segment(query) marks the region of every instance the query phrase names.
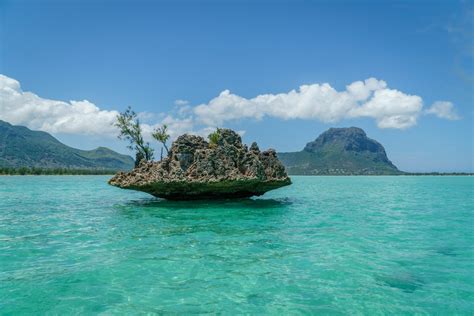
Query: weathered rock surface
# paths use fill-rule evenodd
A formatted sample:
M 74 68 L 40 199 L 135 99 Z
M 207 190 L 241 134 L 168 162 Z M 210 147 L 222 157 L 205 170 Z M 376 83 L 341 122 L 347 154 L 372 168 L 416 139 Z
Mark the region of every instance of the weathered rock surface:
M 129 173 L 119 172 L 108 183 L 121 188 L 143 191 L 158 197 L 169 199 L 180 200 L 215 198 L 237 198 L 261 195 L 270 190 L 291 184 L 291 181 L 273 149 L 261 152 L 256 143 L 251 144 L 250 151 L 247 146 L 242 144 L 241 137 L 233 131 L 228 129 L 218 129 L 219 136 L 217 142 L 210 144 L 202 137 L 186 134 L 179 137 L 172 145 L 168 156 L 159 162 L 143 162 Z

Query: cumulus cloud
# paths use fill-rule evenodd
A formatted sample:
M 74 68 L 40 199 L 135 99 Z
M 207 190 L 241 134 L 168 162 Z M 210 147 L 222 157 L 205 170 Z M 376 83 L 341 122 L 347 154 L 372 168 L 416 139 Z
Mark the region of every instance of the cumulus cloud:
M 112 125 L 118 113 L 117 111 L 102 110 L 92 103 L 86 100 L 66 102 L 42 98 L 33 93 L 22 91 L 19 82 L 4 75 L 0 75 L 0 119 L 15 124 L 25 125 L 33 129 L 54 133 L 88 134 L 91 135 L 105 135 L 116 134 L 115 128 Z
M 317 120 L 327 123 L 337 122 L 341 120 L 365 117 L 374 119 L 378 127 L 383 128 L 405 129 L 417 125 L 417 120 L 422 113 L 433 114 L 440 118 L 452 120 L 459 119 L 451 102 L 445 101 L 437 101 L 427 110 L 423 112 L 423 101 L 421 97 L 388 88 L 386 81 L 370 78 L 364 81 L 357 81 L 350 84 L 342 91 L 338 91 L 328 83 L 305 85 L 286 93 L 272 94 L 262 94 L 250 99 L 237 95 L 225 90 L 207 103 L 192 107 L 187 100 L 176 100 L 173 114 L 141 112 L 137 114 L 141 120 L 145 138 L 151 141 L 151 132 L 159 125 L 167 123 L 172 139 L 184 133 L 190 133 L 206 136 L 217 126 L 223 126 L 226 122 L 243 119 L 253 119 L 260 120 L 266 117 L 279 118 L 285 120 L 296 119 Z M 104 110 L 87 100 L 67 102 L 42 98 L 34 93 L 22 91 L 19 81 L 0 74 L 0 119 L 14 124 L 25 125 L 32 129 L 55 133 L 67 133 L 83 135 L 97 135 L 113 137 L 117 136 L 117 130 L 113 125 L 119 112 L 114 110 Z
M 94 104 L 86 100 L 80 101 L 71 101 L 67 102 L 42 98 L 33 93 L 23 91 L 18 81 L 0 74 L 0 119 L 16 125 L 24 125 L 35 130 L 40 130 L 55 134 L 60 133 L 86 135 L 96 135 L 114 137 L 118 134 L 117 128 L 113 125 L 119 112 L 114 110 L 103 110 Z M 143 121 L 155 121 L 155 124 L 142 124 L 145 138 L 150 140 L 153 129 L 162 124 L 168 124 L 170 133 L 173 138 L 183 133 L 193 132 L 194 126 L 192 118 L 175 118 L 169 115 L 163 115 L 147 112 L 139 112 L 138 117 Z
M 451 120 L 459 120 L 460 116 L 455 111 L 453 103 L 448 101 L 438 101 L 433 103 L 433 104 L 430 108 L 426 110 L 426 114 L 431 114 L 436 116 L 440 118 Z
M 181 99 L 178 99 L 174 101 L 174 104 L 177 106 L 185 106 L 189 104 L 189 101 Z
M 293 90 L 287 93 L 273 94 L 265 94 L 249 99 L 233 94 L 229 90 L 225 90 L 207 104 L 201 104 L 194 108 L 194 112 L 198 121 L 211 126 L 220 126 L 227 121 L 245 118 L 253 118 L 259 120 L 266 116 L 284 119 L 315 119 L 327 123 L 331 123 L 346 119 L 362 117 L 374 118 L 379 128 L 389 128 L 404 129 L 415 125 L 423 107 L 423 102 L 421 97 L 404 93 L 400 91 L 388 88 L 385 81 L 370 78 L 364 81 L 356 81 L 347 86 L 345 90 L 338 91 L 327 83 L 321 84 L 303 85 L 297 90 Z

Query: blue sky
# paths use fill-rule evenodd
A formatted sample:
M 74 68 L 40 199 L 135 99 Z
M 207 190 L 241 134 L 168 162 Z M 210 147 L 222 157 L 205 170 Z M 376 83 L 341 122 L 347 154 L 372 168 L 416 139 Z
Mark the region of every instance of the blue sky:
M 246 132 L 243 136 L 245 142 L 257 141 L 261 148 L 273 147 L 280 151 L 296 151 L 330 127 L 358 126 L 384 145 L 390 158 L 400 169 L 410 171 L 473 171 L 473 7 L 472 2 L 441 1 L 397 2 L 353 1 L 207 1 L 146 2 L 132 1 L 4 1 L 0 2 L 0 73 L 11 80 L 5 85 L 22 94 L 15 103 L 7 104 L 8 94 L 0 104 L 0 119 L 50 132 L 68 145 L 88 149 L 103 145 L 126 153 L 126 144 L 114 139 L 107 127 L 97 127 L 130 104 L 150 127 L 163 122 L 172 122 L 176 132 L 192 130 L 204 132 L 206 127 L 223 126 Z M 379 85 L 403 94 L 389 103 L 373 102 L 364 109 L 335 110 L 335 103 L 346 96 L 347 85 L 375 77 Z M 320 88 L 325 82 L 336 92 L 343 92 L 315 112 L 309 110 L 321 104 L 294 98 L 288 93 L 306 84 L 317 90 L 311 95 L 319 101 L 325 93 Z M 402 121 L 411 123 L 394 126 L 390 112 L 405 101 L 414 110 Z M 283 104 L 251 99 L 260 95 L 285 93 Z M 65 128 L 60 121 L 70 117 L 68 111 L 74 112 L 76 122 Z M 435 102 L 446 102 L 438 110 L 427 113 Z M 231 97 L 217 97 L 228 88 Z M 300 102 L 301 107 L 294 111 L 292 102 Z M 342 107 L 355 106 L 348 100 Z M 102 111 L 95 116 L 92 106 Z M 380 104 L 387 104 L 382 114 Z M 92 112 L 82 117 L 77 113 Z M 37 98 L 24 92 L 33 92 Z

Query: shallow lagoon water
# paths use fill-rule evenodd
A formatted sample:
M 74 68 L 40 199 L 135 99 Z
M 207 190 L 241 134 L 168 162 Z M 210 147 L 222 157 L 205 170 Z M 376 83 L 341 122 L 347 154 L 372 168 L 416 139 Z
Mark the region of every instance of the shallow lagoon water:
M 228 201 L 172 202 L 156 199 L 143 193 L 121 190 L 107 185 L 108 176 L 0 176 L 0 314 L 123 314 L 152 313 L 305 314 L 470 314 L 474 314 L 474 177 L 292 177 L 294 185 L 270 192 L 257 199 Z

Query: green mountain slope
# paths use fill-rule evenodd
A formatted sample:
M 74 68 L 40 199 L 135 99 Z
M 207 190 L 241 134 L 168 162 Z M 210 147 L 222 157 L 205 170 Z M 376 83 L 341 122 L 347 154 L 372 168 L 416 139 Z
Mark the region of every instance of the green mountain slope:
M 299 152 L 279 153 L 278 156 L 286 168 L 289 174 L 296 175 L 371 175 L 398 174 L 402 173 L 397 168 L 388 158 L 382 145 L 376 141 L 368 138 L 363 130 L 355 127 L 349 128 L 332 128 L 320 135 L 315 141 L 308 143 L 304 149 Z
M 101 147 L 88 151 L 76 149 L 63 144 L 46 132 L 34 131 L 22 126 L 14 126 L 6 122 L 0 120 L 0 167 L 16 168 L 21 167 L 51 168 L 92 169 L 103 169 L 126 170 L 133 168 L 134 160 L 129 156 L 117 153 L 107 148 Z

